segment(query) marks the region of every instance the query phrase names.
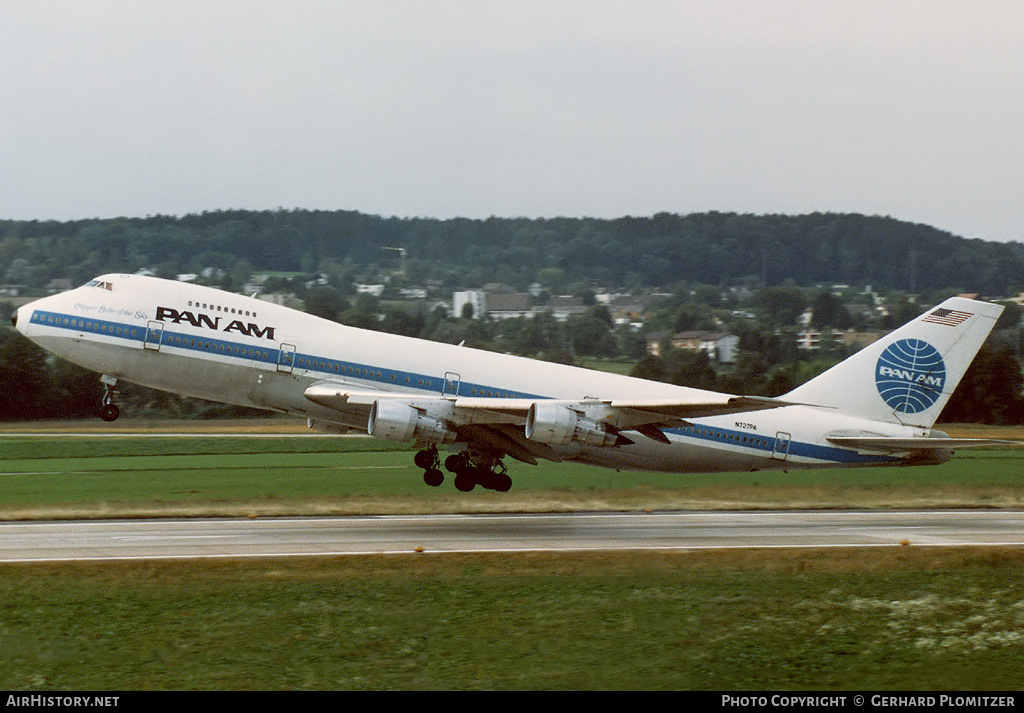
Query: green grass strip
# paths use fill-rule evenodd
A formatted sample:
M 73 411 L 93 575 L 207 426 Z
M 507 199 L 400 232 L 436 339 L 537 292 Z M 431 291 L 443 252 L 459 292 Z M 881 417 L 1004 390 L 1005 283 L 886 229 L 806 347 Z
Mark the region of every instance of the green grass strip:
M 743 552 L 663 555 L 409 556 L 248 562 L 0 566 L 0 685 L 10 690 L 536 690 L 1002 690 L 1019 688 L 1024 661 L 1024 553 L 1018 550 L 971 551 L 902 549 L 881 551 Z

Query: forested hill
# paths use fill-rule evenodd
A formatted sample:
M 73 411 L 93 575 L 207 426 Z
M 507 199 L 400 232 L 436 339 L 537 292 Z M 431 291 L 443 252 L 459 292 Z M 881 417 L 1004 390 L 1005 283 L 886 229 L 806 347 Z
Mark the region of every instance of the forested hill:
M 228 270 L 243 260 L 254 270 L 315 271 L 328 262 L 357 266 L 380 265 L 397 266 L 397 254 L 382 248 L 405 247 L 411 277 L 453 279 L 460 285 L 481 281 L 526 286 L 545 268 L 559 268 L 569 282 L 585 281 L 608 287 L 669 287 L 682 281 L 723 285 L 750 278 L 765 286 L 791 280 L 802 286 L 823 283 L 863 284 L 912 292 L 951 289 L 995 295 L 1012 295 L 1024 286 L 1024 244 L 963 239 L 930 226 L 856 214 L 760 215 L 713 213 L 627 217 L 611 220 L 583 218 L 398 219 L 344 211 L 274 211 L 222 211 L 177 217 L 116 218 L 61 222 L 0 220 L 0 269 L 4 282 L 40 286 L 54 278 L 70 278 L 78 284 L 104 272 L 132 272 L 149 267 L 167 275 L 216 267 Z

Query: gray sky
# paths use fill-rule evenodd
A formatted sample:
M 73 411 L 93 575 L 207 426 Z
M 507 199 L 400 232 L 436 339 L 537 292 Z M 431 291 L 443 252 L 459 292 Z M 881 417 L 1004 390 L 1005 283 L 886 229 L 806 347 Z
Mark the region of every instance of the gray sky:
M 391 216 L 583 216 L 610 217 L 717 210 L 755 213 L 852 212 L 887 215 L 986 240 L 1024 240 L 1024 4 L 1018 0 L 623 0 L 278 0 L 5 0 L 0 6 L 0 218 L 55 219 L 189 213 L 221 209 L 344 209 Z

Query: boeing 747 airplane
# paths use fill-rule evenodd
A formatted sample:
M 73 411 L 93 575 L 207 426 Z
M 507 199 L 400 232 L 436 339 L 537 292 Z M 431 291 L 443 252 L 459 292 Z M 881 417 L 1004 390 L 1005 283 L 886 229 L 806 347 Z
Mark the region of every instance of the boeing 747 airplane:
M 444 482 L 439 447 L 451 453 L 442 463 L 461 492 L 480 487 L 506 492 L 511 486 L 504 457 L 535 465 L 541 459 L 578 462 L 617 469 L 667 472 L 748 471 L 853 466 L 937 464 L 947 461 L 954 448 L 996 444 L 984 439 L 953 439 L 931 427 L 1000 315 L 1001 305 L 953 297 L 781 398 L 729 395 L 350 327 L 259 300 L 206 287 L 142 276 L 102 275 L 82 287 L 21 306 L 11 318 L 20 332 L 45 349 L 99 374 L 107 389 L 100 417 L 111 422 L 118 417 L 114 388 L 121 380 L 180 394 L 305 417 L 310 428 L 330 432 L 361 431 L 378 438 L 418 444 L 414 460 L 430 486 Z

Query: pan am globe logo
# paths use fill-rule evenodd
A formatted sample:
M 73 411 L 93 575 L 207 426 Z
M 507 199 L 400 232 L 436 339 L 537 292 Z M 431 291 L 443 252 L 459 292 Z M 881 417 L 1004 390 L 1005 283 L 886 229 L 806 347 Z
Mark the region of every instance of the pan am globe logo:
M 876 368 L 876 386 L 881 397 L 888 406 L 900 413 L 913 414 L 923 411 L 935 404 L 941 395 L 946 378 L 945 364 L 937 349 L 925 341 L 918 339 L 903 339 L 889 346 L 879 357 Z

